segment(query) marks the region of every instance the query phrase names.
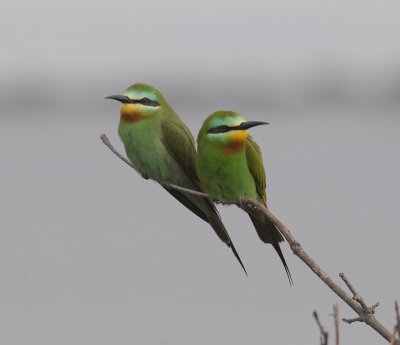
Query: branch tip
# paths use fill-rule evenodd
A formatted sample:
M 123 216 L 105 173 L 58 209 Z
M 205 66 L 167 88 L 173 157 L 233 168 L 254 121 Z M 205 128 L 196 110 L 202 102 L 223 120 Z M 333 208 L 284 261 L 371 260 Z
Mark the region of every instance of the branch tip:
M 315 319 L 320 331 L 320 344 L 323 345 L 328 345 L 328 338 L 329 334 L 324 327 L 320 321 L 319 318 L 317 311 L 314 310 L 313 313 L 314 320 Z

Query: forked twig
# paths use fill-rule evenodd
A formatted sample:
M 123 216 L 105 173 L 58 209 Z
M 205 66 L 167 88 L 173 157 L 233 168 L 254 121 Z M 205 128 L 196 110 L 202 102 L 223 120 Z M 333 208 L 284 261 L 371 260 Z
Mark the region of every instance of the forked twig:
M 345 283 L 353 295 L 353 300 L 358 303 L 362 310 L 362 315 L 359 314 L 359 317 L 354 318 L 350 319 L 343 318 L 342 320 L 347 323 L 350 324 L 354 322 L 365 322 L 365 315 L 371 315 L 375 314 L 375 309 L 379 306 L 379 302 L 378 302 L 373 305 L 369 307 L 364 301 L 363 299 L 358 293 L 352 285 L 344 274 L 345 273 L 340 273 L 339 275 L 340 277 Z
M 315 319 L 320 331 L 320 345 L 328 345 L 328 338 L 329 334 L 328 333 L 320 321 L 319 318 L 317 311 L 313 311 L 313 313 L 314 319 Z

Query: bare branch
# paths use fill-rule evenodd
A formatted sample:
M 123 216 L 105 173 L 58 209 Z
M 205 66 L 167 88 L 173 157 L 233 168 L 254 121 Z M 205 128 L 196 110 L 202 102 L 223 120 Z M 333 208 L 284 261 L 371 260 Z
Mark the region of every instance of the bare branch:
M 396 326 L 399 339 L 400 337 L 400 318 L 399 305 L 397 301 L 395 301 L 395 305 L 396 321 Z
M 396 344 L 396 332 L 398 333 L 398 337 L 400 341 L 400 319 L 399 306 L 397 301 L 395 301 L 395 308 L 396 320 L 396 324 L 395 324 L 393 332 L 391 341 L 391 345 Z
M 293 236 L 286 226 L 262 204 L 249 198 L 241 198 L 236 204 L 240 207 L 249 207 L 257 210 L 262 213 L 278 228 L 289 244 L 294 254 L 300 258 L 330 289 L 334 292 L 352 309 L 360 316 L 350 322 L 360 321 L 365 322 L 388 341 L 391 339 L 391 332 L 374 317 L 375 308 L 379 305 L 376 304 L 364 310 L 357 301 L 353 300 L 340 286 L 333 281 L 331 277 L 326 274 L 322 269 L 304 250 L 298 241 Z M 395 344 L 400 344 L 400 341 Z
M 105 134 L 101 134 L 100 137 L 100 138 L 105 145 L 118 157 L 128 165 L 134 169 L 135 169 L 131 162 L 121 154 L 113 147 L 108 138 Z
M 365 303 L 362 297 L 360 296 L 352 285 L 344 274 L 345 273 L 340 273 L 339 275 L 340 277 L 345 283 L 353 295 L 353 299 L 358 302 L 365 311 L 368 311 L 369 308 L 368 307 Z
M 379 302 L 378 302 L 373 305 L 369 307 L 367 305 L 359 294 L 352 285 L 344 274 L 345 273 L 340 273 L 339 275 L 340 277 L 345 283 L 353 295 L 353 300 L 359 304 L 359 305 L 362 309 L 364 315 L 371 315 L 375 314 L 375 309 L 379 306 Z M 350 324 L 354 322 L 365 322 L 365 317 L 359 314 L 360 316 L 356 318 L 348 319 L 343 318 L 342 320 L 347 323 Z
M 340 341 L 339 336 L 339 307 L 337 302 L 333 307 L 333 311 L 335 330 L 335 345 L 339 345 Z
M 360 317 L 358 317 L 350 319 L 342 318 L 342 321 L 347 322 L 345 323 L 351 324 L 355 322 L 361 322 L 364 320 Z
M 206 198 L 213 200 L 208 194 L 201 192 L 192 190 L 182 187 L 178 186 L 174 184 L 162 182 L 159 182 L 162 186 L 184 192 L 198 196 Z
M 273 214 L 268 209 L 265 205 L 252 198 L 244 197 L 236 201 L 222 200 L 213 200 L 217 203 L 227 205 L 235 204 L 239 207 L 248 211 L 263 213 L 279 230 L 289 244 L 292 251 L 297 256 L 336 294 L 352 309 L 360 316 L 352 320 L 347 320 L 352 322 L 359 321 L 365 322 L 389 342 L 392 340 L 392 333 L 373 316 L 378 303 L 371 307 L 366 306 L 361 297 L 350 288 L 351 284 L 347 284 L 349 288 L 357 299 L 351 297 L 329 276 L 321 268 L 304 250 L 298 241 L 294 237 L 287 227 Z M 166 187 L 178 189 L 185 192 L 209 198 L 212 198 L 207 194 L 187 189 L 179 186 L 175 186 L 165 182 L 159 181 L 155 181 Z M 102 134 L 101 139 L 106 146 L 115 154 L 126 163 L 132 167 L 129 161 L 116 151 L 110 143 L 106 135 Z M 394 345 L 400 345 L 400 341 L 396 341 Z
M 329 335 L 325 328 L 323 326 L 319 319 L 319 317 L 317 311 L 313 311 L 313 315 L 319 328 L 320 332 L 320 345 L 328 345 L 328 335 Z

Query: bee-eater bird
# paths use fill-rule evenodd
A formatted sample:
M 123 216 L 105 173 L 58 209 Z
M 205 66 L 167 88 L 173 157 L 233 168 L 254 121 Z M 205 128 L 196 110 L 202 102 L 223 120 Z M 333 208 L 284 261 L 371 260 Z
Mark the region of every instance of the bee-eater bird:
M 248 133 L 248 129 L 260 125 L 267 124 L 266 122 L 252 121 L 247 122 L 240 114 L 229 111 L 217 111 L 209 116 L 204 122 L 197 138 L 198 145 L 197 162 L 198 175 L 205 190 L 215 199 L 236 200 L 242 197 L 251 197 L 267 206 L 266 187 L 266 177 L 261 154 L 259 147 Z M 261 241 L 272 244 L 278 254 L 284 266 L 291 285 L 293 284 L 292 278 L 279 244 L 284 239 L 280 232 L 266 216 L 248 213 Z
M 126 153 L 134 168 L 145 178 L 149 178 L 159 182 L 170 183 L 189 189 L 197 191 L 203 191 L 196 172 L 196 155 L 195 142 L 191 132 L 169 105 L 159 90 L 152 86 L 140 83 L 128 87 L 122 95 L 113 95 L 105 98 L 116 100 L 122 103 L 120 110 L 120 121 L 118 131 L 120 137 L 125 147 Z M 211 225 L 218 236 L 233 252 L 246 274 L 246 270 L 220 217 L 212 201 L 207 198 L 183 192 L 163 186 L 170 194 L 196 215 Z

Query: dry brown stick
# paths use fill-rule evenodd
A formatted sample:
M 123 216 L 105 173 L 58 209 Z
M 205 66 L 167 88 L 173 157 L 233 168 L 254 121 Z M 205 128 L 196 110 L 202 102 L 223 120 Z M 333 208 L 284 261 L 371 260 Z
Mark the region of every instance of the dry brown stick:
M 399 305 L 397 301 L 395 301 L 395 305 L 396 321 L 396 325 L 399 338 L 400 338 L 400 318 Z
M 333 307 L 333 313 L 335 329 L 335 345 L 339 345 L 340 342 L 339 337 L 339 307 L 337 302 Z
M 367 306 L 363 299 L 358 293 L 352 285 L 344 274 L 345 273 L 340 273 L 339 275 L 340 277 L 345 283 L 346 284 L 353 295 L 353 300 L 357 302 L 360 306 L 365 314 L 373 315 L 374 314 L 376 309 L 379 305 L 379 301 L 370 307 Z M 349 319 L 343 318 L 342 320 L 347 323 L 350 324 L 354 322 L 361 322 L 365 321 L 363 317 L 360 315 L 360 316 L 355 318 Z
M 395 324 L 392 336 L 391 344 L 395 344 L 396 342 L 396 332 L 398 333 L 398 337 L 400 341 L 400 317 L 399 306 L 397 301 L 395 301 L 395 308 L 396 320 L 396 324 Z
M 292 251 L 297 256 L 335 293 L 352 309 L 355 311 L 358 317 L 351 322 L 360 321 L 365 322 L 389 342 L 393 339 L 391 332 L 377 320 L 373 314 L 377 305 L 365 308 L 358 302 L 363 299 L 355 300 L 351 297 L 337 284 L 322 269 L 304 250 L 300 244 L 293 236 L 289 230 L 275 215 L 271 213 L 265 205 L 251 198 L 243 197 L 236 201 L 222 200 L 213 200 L 217 203 L 226 205 L 230 205 L 234 204 L 241 208 L 251 211 L 256 211 L 264 214 L 279 230 L 289 244 Z M 209 198 L 212 198 L 207 194 L 177 186 L 165 182 L 155 181 L 166 187 L 176 189 L 184 192 Z M 126 163 L 132 167 L 129 161 L 120 154 L 112 146 L 106 135 L 102 134 L 100 137 L 104 144 L 115 154 Z M 394 345 L 400 345 L 400 341 L 396 341 Z M 351 286 L 351 284 L 346 285 Z
M 379 302 L 370 307 L 367 306 L 363 299 L 358 293 L 352 285 L 344 274 L 345 273 L 340 273 L 339 275 L 340 277 L 345 283 L 346 284 L 353 295 L 353 299 L 357 302 L 358 302 L 365 312 L 373 314 L 375 313 L 375 309 L 379 306 Z M 346 322 L 351 323 L 355 321 L 344 319 L 342 320 Z
M 121 154 L 113 147 L 108 138 L 105 134 L 101 134 L 100 137 L 100 138 L 105 145 L 118 157 L 128 165 L 134 169 L 135 169 L 131 162 Z
M 319 328 L 320 332 L 320 345 L 328 345 L 328 337 L 329 335 L 325 328 L 323 326 L 319 319 L 319 317 L 317 311 L 313 311 L 313 315 Z

